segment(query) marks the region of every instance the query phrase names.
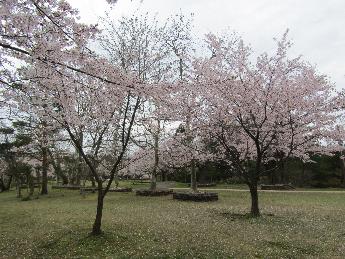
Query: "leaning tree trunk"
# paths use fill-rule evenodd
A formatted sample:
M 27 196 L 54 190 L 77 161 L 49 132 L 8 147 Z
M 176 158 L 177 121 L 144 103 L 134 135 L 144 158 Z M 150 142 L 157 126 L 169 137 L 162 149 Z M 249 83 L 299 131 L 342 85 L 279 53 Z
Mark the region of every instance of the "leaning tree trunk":
M 42 182 L 41 195 L 45 195 L 48 194 L 48 165 L 49 167 L 48 160 L 48 151 L 46 147 L 42 147 Z
M 192 159 L 191 168 L 191 188 L 193 192 L 197 192 L 198 191 L 197 188 L 197 183 L 196 168 L 195 161 L 196 160 Z
M 81 154 L 77 149 L 78 157 L 77 174 L 76 178 L 76 182 L 75 184 L 79 186 L 81 182 L 81 178 L 83 173 L 83 159 Z M 83 138 L 84 136 L 82 131 L 80 131 L 79 136 L 79 140 L 78 138 L 79 144 L 82 148 L 83 146 Z
M 96 217 L 94 222 L 92 232 L 91 234 L 96 236 L 102 234 L 101 226 L 102 220 L 102 215 L 104 199 L 103 187 L 101 182 L 98 182 L 98 191 L 97 208 Z
M 249 185 L 251 197 L 251 213 L 250 213 L 253 217 L 257 217 L 260 216 L 260 212 L 258 202 L 258 196 L 257 185 L 257 181 L 256 183 L 252 183 Z

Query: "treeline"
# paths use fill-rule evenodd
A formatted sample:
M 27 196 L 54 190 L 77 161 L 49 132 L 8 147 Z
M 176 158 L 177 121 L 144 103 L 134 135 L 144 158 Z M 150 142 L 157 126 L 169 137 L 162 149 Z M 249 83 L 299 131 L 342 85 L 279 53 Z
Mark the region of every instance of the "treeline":
M 326 188 L 330 187 L 335 188 L 345 188 L 345 169 L 343 161 L 341 158 L 341 153 L 338 152 L 333 155 L 317 155 L 311 156 L 312 162 L 303 162 L 299 159 L 291 158 L 282 163 L 268 174 L 262 177 L 261 184 L 290 184 L 296 187 L 303 187 Z M 199 170 L 197 176 L 198 183 L 215 183 L 238 184 L 245 184 L 243 179 L 239 178 L 236 171 L 227 166 L 225 162 L 207 162 L 199 165 Z M 182 168 L 180 169 L 175 169 L 173 173 L 162 172 L 160 177 L 163 181 L 168 180 L 189 183 L 190 181 L 190 177 L 188 169 Z
M 274 162 L 266 165 L 268 173 L 262 177 L 260 184 L 290 184 L 297 187 L 303 187 L 326 188 L 330 187 L 337 188 L 345 188 L 345 166 L 340 152 L 336 152 L 332 155 L 311 155 L 311 162 L 302 162 L 302 160 L 295 158 L 288 159 L 278 165 Z M 12 124 L 13 127 L 4 127 L 0 128 L 0 156 L 5 163 L 1 164 L 0 185 L 0 192 L 8 190 L 12 187 L 16 187 L 18 191 L 24 187 L 30 188 L 30 184 L 36 187 L 41 187 L 42 183 L 42 152 L 34 152 L 26 154 L 27 160 L 19 159 L 18 152 L 22 146 L 32 145 L 32 139 L 29 134 L 25 129 L 28 126 L 24 123 L 19 121 Z M 95 187 L 95 182 L 90 173 L 86 165 L 80 161 L 78 155 L 68 154 L 61 154 L 57 156 L 55 151 L 48 149 L 49 179 L 65 185 L 81 185 L 88 181 Z M 204 183 L 245 184 L 244 180 L 238 177 L 238 172 L 232 168 L 224 161 L 213 162 L 209 161 L 198 164 L 197 182 Z M 163 181 L 176 181 L 186 183 L 190 183 L 190 169 L 187 167 L 168 170 L 160 170 L 158 180 Z M 143 177 L 139 175 L 122 175 L 123 179 Z M 17 196 L 21 196 L 20 192 Z

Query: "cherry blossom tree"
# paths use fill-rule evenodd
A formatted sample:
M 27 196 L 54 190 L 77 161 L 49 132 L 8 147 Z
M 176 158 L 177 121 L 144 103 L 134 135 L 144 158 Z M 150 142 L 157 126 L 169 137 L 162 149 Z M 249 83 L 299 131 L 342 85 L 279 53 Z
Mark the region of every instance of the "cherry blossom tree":
M 29 97 L 31 108 L 35 109 L 35 114 L 41 118 L 45 115 L 55 124 L 64 129 L 90 170 L 97 183 L 98 193 L 96 218 L 93 227 L 92 234 L 97 235 L 101 233 L 101 223 L 104 198 L 110 188 L 115 175 L 126 151 L 130 136 L 141 101 L 141 96 L 147 94 L 142 83 L 117 69 L 105 59 L 100 57 L 88 47 L 88 43 L 95 38 L 97 31 L 96 27 L 84 25 L 77 21 L 77 13 L 66 1 L 36 1 L 1 1 L 1 18 L 2 22 L 0 42 L 1 52 L 1 71 L 4 75 L 1 80 L 2 87 L 8 88 L 8 98 L 24 95 Z M 116 143 L 118 147 L 112 165 L 107 172 L 98 173 L 98 169 L 111 145 L 116 130 L 118 138 Z M 77 133 L 79 128 L 84 129 L 83 144 Z M 21 108 L 26 109 L 25 104 L 21 103 Z
M 170 84 L 176 80 L 187 80 L 188 71 L 187 71 L 190 61 L 190 51 L 192 50 L 191 23 L 191 19 L 187 19 L 184 15 L 180 14 L 170 17 L 165 24 L 159 24 L 155 16 L 152 20 L 148 14 L 141 15 L 136 13 L 128 17 L 122 17 L 118 21 L 114 21 L 108 16 L 103 19 L 105 25 L 105 29 L 101 39 L 101 44 L 105 51 L 109 60 L 113 63 L 117 63 L 126 73 L 130 72 L 141 80 L 152 84 L 155 92 L 159 93 L 152 98 L 146 99 L 143 105 L 142 122 L 132 140 L 140 149 L 132 157 L 136 165 L 143 165 L 142 170 L 147 172 L 151 177 L 151 183 L 150 188 L 153 192 L 156 188 L 156 185 L 160 161 L 160 146 L 165 140 L 167 124 L 175 119 L 173 114 L 175 110 L 175 104 L 169 105 Z M 148 161 L 148 157 L 152 158 L 152 164 Z M 165 113 L 168 104 L 170 111 Z M 144 161 L 149 162 L 145 166 Z M 136 159 L 138 155 L 141 159 Z M 133 170 L 134 165 L 130 166 Z
M 153 147 L 150 145 L 145 145 L 138 149 L 130 156 L 128 168 L 122 170 L 124 174 L 128 173 L 131 175 L 138 175 L 138 171 L 143 174 L 151 176 L 151 186 L 156 184 L 156 178 L 158 173 L 163 171 L 171 173 L 176 169 L 187 168 L 191 169 L 191 192 L 198 192 L 197 185 L 196 176 L 199 164 L 200 164 L 213 159 L 213 155 L 208 151 L 203 141 L 196 133 L 197 128 L 189 125 L 189 129 L 194 130 L 193 134 L 186 132 L 186 128 L 184 124 L 180 124 L 177 129 L 172 127 L 169 134 L 165 133 L 164 138 L 160 138 L 159 146 Z M 155 188 L 150 187 L 153 191 Z
M 268 162 L 277 159 L 277 153 L 282 160 L 292 156 L 301 158 L 305 161 L 309 160 L 308 151 L 319 152 L 333 128 L 334 118 L 330 103 L 334 89 L 325 76 L 318 75 L 315 68 L 300 58 L 288 59 L 287 52 L 291 45 L 286 32 L 282 39 L 277 42 L 277 51 L 272 55 L 264 53 L 254 59 L 250 48 L 244 44 L 242 39 L 235 35 L 220 37 L 211 34 L 207 35 L 206 41 L 212 54 L 210 59 L 203 59 L 195 63 L 197 76 L 196 84 L 201 86 L 200 95 L 204 102 L 204 116 L 198 116 L 204 126 L 205 134 L 210 139 L 218 143 L 218 156 L 228 162 L 230 166 L 234 167 L 249 187 L 252 201 L 250 213 L 254 216 L 260 216 L 257 187 L 260 177 L 272 170 L 265 167 Z
M 173 97 L 171 103 L 166 107 L 180 107 L 170 114 L 170 119 L 180 123 L 176 130 L 175 134 L 165 145 L 164 160 L 172 166 L 172 167 L 186 167 L 190 169 L 191 179 L 191 192 L 197 192 L 197 176 L 198 164 L 209 159 L 210 154 L 205 147 L 199 126 L 199 115 L 202 105 L 201 99 L 198 99 L 197 95 L 199 90 L 194 84 L 186 82 L 181 82 L 176 84 L 171 93 Z M 175 162 L 175 166 L 171 164 Z
M 197 192 L 197 181 L 196 177 L 197 169 L 197 161 L 201 150 L 195 148 L 195 144 L 200 143 L 197 137 L 197 129 L 194 122 L 197 117 L 196 113 L 199 109 L 200 102 L 197 98 L 198 91 L 195 84 L 190 83 L 193 79 L 191 62 L 194 53 L 194 39 L 192 33 L 192 25 L 193 14 L 190 18 L 182 14 L 178 14 L 169 18 L 166 24 L 166 32 L 164 35 L 164 41 L 173 54 L 170 73 L 171 83 L 169 87 L 169 91 L 166 95 L 162 113 L 172 122 L 178 123 L 180 125 L 177 130 L 177 134 L 167 143 L 171 144 L 165 146 L 169 152 L 165 152 L 165 161 L 173 161 L 181 165 L 179 162 L 189 159 L 189 161 L 183 165 L 190 168 L 191 178 L 191 188 L 193 192 Z M 178 152 L 172 152 L 173 149 Z
M 105 28 L 100 40 L 102 46 L 106 53 L 106 57 L 113 63 L 117 63 L 124 73 L 130 73 L 136 77 L 140 81 L 152 84 L 157 90 L 164 86 L 160 83 L 167 78 L 165 75 L 168 71 L 169 63 L 167 60 L 169 52 L 163 40 L 164 30 L 164 26 L 160 26 L 156 18 L 150 18 L 147 12 L 145 15 L 135 13 L 127 17 L 125 15 L 118 20 L 112 20 L 109 15 L 102 19 L 105 25 Z M 159 102 L 152 97 L 142 100 L 142 108 L 143 112 L 140 119 L 142 123 L 136 129 L 136 133 L 130 140 L 142 150 L 135 153 L 133 158 L 138 165 L 136 154 L 147 153 L 150 149 L 154 150 L 153 165 L 148 173 L 151 177 L 151 184 L 150 188 L 152 191 L 156 190 L 156 184 L 159 159 L 158 152 L 158 148 L 162 131 L 163 121 L 158 115 L 159 107 Z M 144 167 L 140 171 L 146 171 Z M 134 168 L 132 164 L 131 168 Z

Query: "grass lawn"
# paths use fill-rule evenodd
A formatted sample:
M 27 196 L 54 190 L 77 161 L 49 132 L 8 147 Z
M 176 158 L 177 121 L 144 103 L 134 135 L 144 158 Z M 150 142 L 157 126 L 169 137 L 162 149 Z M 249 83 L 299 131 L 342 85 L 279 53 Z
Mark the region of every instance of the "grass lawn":
M 96 194 L 89 194 L 85 197 L 81 196 L 78 191 L 52 190 L 49 195 L 29 201 L 21 201 L 15 198 L 15 191 L 0 194 L 0 258 L 22 258 L 26 257 L 39 258 L 84 257 L 147 258 L 311 258 L 344 258 L 345 250 L 345 193 L 260 193 L 260 203 L 263 215 L 261 218 L 249 218 L 246 214 L 249 208 L 249 194 L 245 192 L 236 192 L 228 191 L 220 192 L 220 201 L 210 203 L 176 202 L 170 197 L 136 197 L 134 193 L 109 193 L 106 198 L 103 219 L 104 235 L 96 238 L 88 236 L 94 219 L 96 206 Z

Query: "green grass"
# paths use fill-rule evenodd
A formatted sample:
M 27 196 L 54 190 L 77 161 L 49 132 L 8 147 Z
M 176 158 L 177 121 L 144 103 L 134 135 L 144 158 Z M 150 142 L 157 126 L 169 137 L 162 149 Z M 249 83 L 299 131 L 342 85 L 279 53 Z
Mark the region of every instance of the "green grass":
M 137 197 L 132 193 L 109 193 L 106 198 L 103 219 L 104 236 L 90 238 L 89 233 L 94 219 L 96 204 L 96 194 L 89 194 L 83 198 L 78 191 L 52 190 L 49 195 L 28 201 L 16 200 L 14 191 L 0 194 L 0 258 L 60 258 L 67 257 L 84 258 L 89 257 L 96 258 L 239 258 L 341 258 L 345 253 L 345 193 L 260 193 L 260 203 L 263 215 L 261 218 L 251 218 L 246 214 L 249 209 L 249 194 L 245 192 L 220 191 L 220 201 L 210 203 L 176 202 L 170 197 Z

